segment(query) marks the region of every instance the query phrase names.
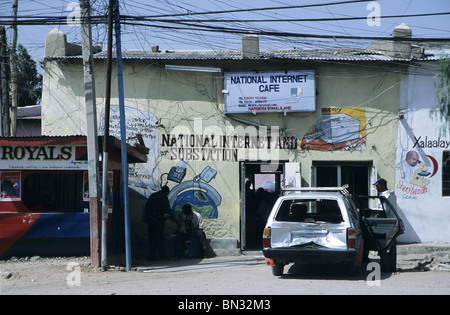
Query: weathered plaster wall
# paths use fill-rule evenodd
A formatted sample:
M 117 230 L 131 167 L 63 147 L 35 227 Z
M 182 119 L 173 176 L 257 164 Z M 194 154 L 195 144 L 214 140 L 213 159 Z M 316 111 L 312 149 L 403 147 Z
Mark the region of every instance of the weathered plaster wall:
M 311 165 L 313 161 L 367 161 L 377 166 L 379 176 L 387 179 L 392 184 L 395 180 L 395 143 L 397 135 L 397 119 L 399 104 L 399 80 L 402 74 L 399 69 L 368 64 L 351 64 L 343 63 L 321 63 L 306 65 L 291 65 L 291 67 L 315 68 L 317 76 L 317 111 L 312 113 L 293 113 L 286 116 L 282 113 L 253 115 L 249 114 L 235 116 L 265 126 L 277 126 L 282 137 L 294 137 L 299 141 L 322 116 L 322 108 L 364 108 L 366 121 L 367 142 L 364 149 L 352 151 L 302 151 L 298 145 L 295 149 L 284 149 L 265 153 L 274 154 L 280 160 L 302 163 L 302 183 L 309 186 Z M 250 128 L 224 116 L 223 79 L 220 73 L 170 71 L 149 62 L 126 60 L 124 64 L 125 106 L 153 113 L 158 121 L 159 143 L 158 178 L 176 165 L 180 157 L 179 152 L 180 142 L 170 146 L 163 142 L 163 137 L 184 134 L 209 136 L 214 135 L 233 135 L 238 131 L 260 130 L 254 127 Z M 84 97 L 81 60 L 77 59 L 69 63 L 65 61 L 47 61 L 44 76 L 43 99 L 43 134 L 51 135 L 84 134 L 85 125 Z M 239 162 L 214 152 L 211 157 L 190 162 L 186 167 L 186 180 L 191 180 L 208 166 L 217 171 L 216 177 L 209 183 L 221 196 L 217 219 L 206 219 L 206 230 L 208 237 L 223 237 L 240 238 L 240 175 Z M 95 71 L 98 113 L 99 121 L 104 103 L 105 80 L 105 62 L 97 59 Z M 261 159 L 260 151 L 239 150 L 239 157 Z M 116 77 L 113 77 L 112 105 L 118 105 Z M 177 187 L 175 182 L 168 182 L 171 188 Z M 276 66 L 272 65 L 271 70 L 280 70 Z
M 401 97 L 402 101 L 401 108 L 404 117 L 398 125 L 397 163 L 396 172 L 397 177 L 396 186 L 397 203 L 405 219 L 407 230 L 405 234 L 401 239 L 408 242 L 450 242 L 450 196 L 443 196 L 442 185 L 442 170 L 444 165 L 443 152 L 450 151 L 450 138 L 448 133 L 443 132 L 444 123 L 440 118 L 430 114 L 430 110 L 437 104 L 433 79 L 434 75 L 440 71 L 438 62 L 424 62 L 419 65 L 410 67 L 408 75 L 402 82 Z M 424 164 L 409 165 L 406 160 L 408 152 L 414 154 Z M 424 177 L 420 175 L 423 170 Z

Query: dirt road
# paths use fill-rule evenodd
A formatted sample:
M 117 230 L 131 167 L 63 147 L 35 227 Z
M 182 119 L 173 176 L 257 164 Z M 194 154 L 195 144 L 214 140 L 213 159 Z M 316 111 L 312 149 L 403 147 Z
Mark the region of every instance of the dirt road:
M 49 258 L 37 257 L 0 261 L 0 295 L 37 295 L 46 294 L 69 295 L 153 294 L 184 295 L 239 295 L 248 294 L 255 295 L 270 294 L 274 295 L 305 294 L 450 294 L 450 257 L 446 255 L 414 254 L 416 255 L 399 255 L 397 273 L 380 273 L 375 264 L 366 270 L 359 276 L 350 276 L 345 268 L 337 266 L 302 266 L 292 265 L 285 267 L 286 275 L 279 277 L 272 276 L 270 268 L 266 266 L 262 255 L 247 255 L 211 258 L 204 260 L 191 259 L 164 262 L 138 263 L 133 271 L 123 271 L 123 268 L 114 267 L 105 272 L 91 266 L 89 257 Z M 372 256 L 372 262 L 377 262 L 377 258 Z

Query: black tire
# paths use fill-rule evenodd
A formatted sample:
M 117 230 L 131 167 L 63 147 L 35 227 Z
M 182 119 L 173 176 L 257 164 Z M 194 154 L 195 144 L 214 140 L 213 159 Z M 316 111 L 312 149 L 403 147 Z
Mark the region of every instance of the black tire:
M 397 268 L 397 250 L 396 243 L 394 243 L 389 251 L 390 252 L 384 251 L 380 252 L 380 263 L 381 271 L 384 272 L 395 272 Z
M 282 276 L 284 271 L 284 264 L 281 263 L 273 266 L 272 267 L 272 274 L 275 276 Z

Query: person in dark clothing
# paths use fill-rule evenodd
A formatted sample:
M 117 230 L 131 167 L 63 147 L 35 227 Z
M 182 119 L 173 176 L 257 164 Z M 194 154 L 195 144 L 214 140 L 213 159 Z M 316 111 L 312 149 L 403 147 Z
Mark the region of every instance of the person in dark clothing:
M 152 194 L 148 199 L 145 206 L 145 220 L 148 225 L 148 259 L 151 260 L 161 259 L 165 258 L 163 245 L 164 237 L 164 225 L 165 219 L 169 216 L 173 218 L 168 197 L 170 191 L 167 186 L 163 186 L 161 190 Z
M 182 256 L 184 249 L 184 245 L 186 241 L 190 240 L 192 235 L 198 238 L 199 244 L 200 242 L 199 252 L 194 254 L 193 257 L 206 258 L 206 236 L 203 229 L 203 220 L 200 214 L 192 210 L 192 206 L 189 204 L 185 204 L 182 208 L 182 223 L 180 228 L 177 234 L 177 252 L 178 256 Z

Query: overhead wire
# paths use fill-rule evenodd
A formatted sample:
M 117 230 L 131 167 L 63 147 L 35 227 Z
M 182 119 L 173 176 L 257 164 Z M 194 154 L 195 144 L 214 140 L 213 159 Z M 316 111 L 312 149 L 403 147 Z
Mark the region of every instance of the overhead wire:
M 191 7 L 188 8 L 179 6 L 184 12 L 175 15 L 171 12 L 164 15 L 150 15 L 153 17 L 160 17 L 169 16 L 173 17 L 188 16 L 192 21 L 194 16 L 203 15 L 217 15 L 215 17 L 218 22 L 221 20 L 220 14 L 243 13 L 262 14 L 264 11 L 277 10 L 299 8 L 307 9 L 312 9 L 315 7 L 326 7 L 330 5 L 352 4 L 362 2 L 370 2 L 368 1 L 341 1 L 332 3 L 328 2 L 319 4 L 299 5 L 287 5 L 286 3 L 278 1 L 276 3 L 282 4 L 282 6 L 277 6 L 254 8 L 250 8 L 241 4 L 234 3 L 230 4 L 231 1 L 226 1 L 227 5 L 232 9 L 228 10 L 210 10 L 206 11 L 206 6 L 203 10 L 203 12 L 193 12 Z M 269 29 L 266 25 L 262 26 L 258 24 L 257 28 L 266 30 Z M 236 22 L 236 15 L 233 15 L 233 25 L 238 25 Z M 208 1 L 216 6 L 218 1 Z M 137 2 L 133 2 L 131 3 L 127 3 L 127 5 L 132 5 Z M 277 16 L 281 16 L 281 12 L 277 12 Z M 282 37 L 275 40 L 283 41 Z M 247 28 L 251 33 L 252 29 Z M 274 1 L 270 1 L 271 5 Z M 296 22 L 288 22 L 292 24 Z M 324 29 L 324 33 L 328 30 Z M 315 24 L 320 23 L 316 21 Z M 160 2 L 164 4 L 164 1 Z M 183 3 L 182 1 L 177 3 Z M 140 16 L 144 17 L 146 16 L 142 15 Z M 329 29 L 327 33 L 330 33 Z M 275 34 L 276 37 L 279 34 Z M 336 38 L 332 39 L 336 41 Z M 297 37 L 296 41 L 298 41 Z
M 189 16 L 200 15 L 212 15 L 230 13 L 247 13 L 261 11 L 289 10 L 303 8 L 317 7 L 324 6 L 338 5 L 347 4 L 353 4 L 363 2 L 370 2 L 374 0 L 354 0 L 352 1 L 344 1 L 323 3 L 319 4 L 297 5 L 289 5 L 273 7 L 268 7 L 245 9 L 239 9 L 216 11 L 190 12 L 188 13 L 179 14 L 163 15 L 151 16 L 152 18 L 171 17 L 177 17 L 189 15 Z
M 362 35 L 357 28 L 347 24 L 338 29 L 331 24 L 347 21 L 362 21 L 368 16 L 353 16 L 333 10 L 332 17 L 308 17 L 297 18 L 297 10 L 313 10 L 330 15 L 330 9 L 375 1 L 361 0 L 341 1 L 306 4 L 288 3 L 288 1 L 271 1 L 270 5 L 264 6 L 266 2 L 262 1 L 259 8 L 249 4 L 231 0 L 227 1 L 219 0 L 206 2 L 204 7 L 182 0 L 173 1 L 161 0 L 154 2 L 146 2 L 137 0 L 130 2 L 121 1 L 123 31 L 125 44 L 142 49 L 162 42 L 166 47 L 176 49 L 182 45 L 197 49 L 201 47 L 211 49 L 237 47 L 240 43 L 240 35 L 250 33 L 264 36 L 264 41 L 278 43 L 283 46 L 311 48 L 332 48 L 349 47 L 365 44 L 372 40 L 380 40 L 393 39 L 388 36 L 373 36 L 369 33 L 379 34 L 378 30 L 366 30 Z M 21 0 L 21 3 L 39 5 L 39 10 L 27 9 L 19 5 L 18 26 L 52 26 L 59 27 L 67 23 L 67 11 L 65 7 L 55 7 L 47 1 L 37 0 Z M 95 27 L 96 41 L 101 42 L 107 37 L 105 29 L 107 0 L 95 0 L 92 4 L 91 24 Z M 450 12 L 442 12 L 424 13 L 413 14 L 395 14 L 379 17 L 387 24 L 394 19 L 448 16 Z M 412 37 L 413 41 L 449 41 L 450 33 L 448 29 L 439 29 L 428 27 L 431 32 L 441 31 L 441 37 Z M 78 28 L 69 28 L 69 32 L 75 41 L 80 41 Z M 11 16 L 1 15 L 0 20 L 1 25 L 11 25 Z M 282 23 L 293 29 L 286 32 L 286 26 L 278 27 Z M 403 11 L 405 13 L 412 1 L 411 0 Z M 8 8 L 3 2 L 0 9 Z M 239 18 L 243 14 L 247 14 L 246 18 Z M 6 9 L 1 12 L 11 11 Z
M 352 16 L 336 18 L 337 17 L 329 18 L 303 18 L 281 19 L 246 19 L 244 20 L 228 19 L 173 19 L 146 17 L 140 16 L 138 17 L 134 16 L 130 16 L 120 15 L 123 20 L 149 21 L 154 22 L 165 22 L 169 23 L 176 22 L 204 23 L 243 23 L 241 22 L 250 23 L 262 23 L 295 22 L 316 22 L 339 21 L 367 20 L 367 16 Z M 396 15 L 380 16 L 380 19 L 400 18 L 421 17 L 426 17 L 446 15 L 450 15 L 450 12 L 436 12 L 432 13 L 426 13 L 412 14 Z
M 255 34 L 275 36 L 301 37 L 314 38 L 322 38 L 363 39 L 375 40 L 378 39 L 387 39 L 387 37 L 373 36 L 362 36 L 331 34 L 313 34 L 267 30 L 262 30 L 261 28 L 247 29 L 234 27 L 218 26 L 208 25 L 211 23 L 265 23 L 291 22 L 305 22 L 344 21 L 363 20 L 368 17 L 319 18 L 301 19 L 274 19 L 270 20 L 266 19 L 237 20 L 225 19 L 218 20 L 212 19 L 206 20 L 200 19 L 162 19 L 148 18 L 140 16 L 133 16 L 121 15 L 121 23 L 125 25 L 147 26 L 171 29 L 187 29 L 203 31 L 220 32 L 231 32 L 239 34 L 251 32 Z M 17 25 L 59 25 L 67 21 L 67 17 L 61 16 L 55 16 L 51 17 L 47 16 L 38 17 L 26 16 L 17 16 Z M 405 15 L 393 15 L 379 17 L 384 19 L 397 18 L 401 17 L 405 18 L 412 17 L 424 17 L 450 15 L 450 12 L 436 12 L 434 13 L 425 13 Z M 91 16 L 90 21 L 92 25 L 104 24 L 106 20 L 106 15 Z M 13 23 L 10 16 L 0 16 L 0 24 L 5 25 L 12 25 Z M 161 23 L 182 25 L 185 27 L 172 27 L 164 25 L 153 25 L 144 23 Z M 414 40 L 420 41 L 429 40 L 450 40 L 447 38 L 415 38 Z
M 144 22 L 153 23 L 153 21 L 136 21 L 125 18 L 122 22 L 124 24 L 146 26 L 169 29 L 188 30 L 195 26 L 199 30 L 211 32 L 220 32 L 240 34 L 250 34 L 270 36 L 295 37 L 306 38 L 349 39 L 376 40 L 391 40 L 393 37 L 365 36 L 361 36 L 330 34 L 316 34 L 300 33 L 280 31 L 266 31 L 259 29 L 247 30 L 249 29 L 236 28 L 221 26 L 215 26 L 184 21 L 178 21 L 174 20 L 170 21 L 165 21 L 165 23 L 179 25 L 179 26 L 145 24 Z M 449 41 L 450 38 L 430 38 L 423 37 L 419 38 L 402 38 L 401 41 Z

